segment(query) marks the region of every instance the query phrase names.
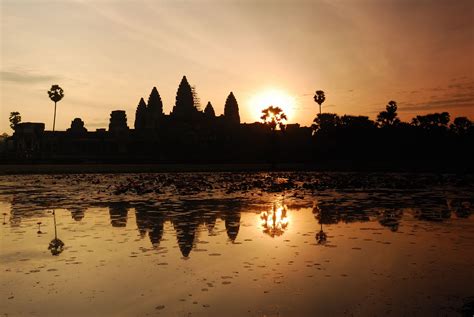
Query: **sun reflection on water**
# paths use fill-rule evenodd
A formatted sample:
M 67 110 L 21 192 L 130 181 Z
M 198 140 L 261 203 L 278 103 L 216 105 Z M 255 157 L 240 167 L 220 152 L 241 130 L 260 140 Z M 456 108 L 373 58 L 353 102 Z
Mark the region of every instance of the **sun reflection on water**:
M 282 235 L 288 227 L 289 221 L 287 210 L 287 205 L 274 203 L 272 209 L 268 211 L 263 211 L 260 213 L 261 225 L 263 229 L 263 232 L 267 234 L 272 237 L 277 237 Z

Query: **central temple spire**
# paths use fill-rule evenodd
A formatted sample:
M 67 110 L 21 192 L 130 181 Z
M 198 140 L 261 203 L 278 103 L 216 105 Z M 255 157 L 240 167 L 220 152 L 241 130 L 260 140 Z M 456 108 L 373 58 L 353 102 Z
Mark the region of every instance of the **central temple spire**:
M 175 105 L 173 108 L 172 115 L 178 118 L 185 119 L 191 119 L 198 111 L 194 104 L 194 98 L 192 89 L 190 85 L 187 80 L 186 76 L 183 76 L 178 88 L 176 96 L 176 100 Z

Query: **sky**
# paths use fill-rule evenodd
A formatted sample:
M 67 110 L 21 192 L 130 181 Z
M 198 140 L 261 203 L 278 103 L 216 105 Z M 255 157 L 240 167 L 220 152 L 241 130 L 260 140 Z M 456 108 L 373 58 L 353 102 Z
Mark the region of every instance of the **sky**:
M 409 121 L 417 114 L 448 111 L 452 118 L 465 115 L 474 121 L 474 1 L 470 0 L 245 0 L 237 1 L 219 0 L 171 1 L 117 0 L 0 0 L 0 133 L 12 133 L 8 120 L 9 112 L 19 111 L 23 122 L 45 122 L 47 130 L 52 128 L 54 106 L 46 91 L 55 83 L 64 88 L 65 98 L 58 103 L 56 130 L 66 130 L 76 116 L 82 118 L 89 131 L 108 127 L 111 110 L 127 110 L 128 126 L 133 127 L 136 107 L 141 97 L 147 100 L 152 88 L 156 86 L 162 98 L 165 113 L 169 113 L 174 105 L 177 87 L 183 75 L 195 86 L 203 108 L 210 100 L 217 115 L 222 114 L 226 97 L 232 91 L 238 100 L 242 122 L 257 122 L 262 105 L 254 102 L 272 90 L 292 102 L 281 107 L 288 112 L 289 122 L 309 126 L 319 110 L 313 99 L 315 90 L 324 90 L 326 97 L 322 111 L 340 114 L 365 115 L 374 119 L 390 100 L 398 101 L 400 119 Z

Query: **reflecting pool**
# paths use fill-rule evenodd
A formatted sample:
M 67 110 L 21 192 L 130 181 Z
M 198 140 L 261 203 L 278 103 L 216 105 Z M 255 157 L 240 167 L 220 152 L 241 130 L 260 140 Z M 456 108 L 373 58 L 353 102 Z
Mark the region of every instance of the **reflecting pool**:
M 76 316 L 302 316 L 459 315 L 472 313 L 474 306 L 474 256 L 473 177 L 469 175 L 412 174 L 324 173 L 233 173 L 115 174 L 0 176 L 0 207 L 2 224 L 0 228 L 0 311 L 1 315 Z

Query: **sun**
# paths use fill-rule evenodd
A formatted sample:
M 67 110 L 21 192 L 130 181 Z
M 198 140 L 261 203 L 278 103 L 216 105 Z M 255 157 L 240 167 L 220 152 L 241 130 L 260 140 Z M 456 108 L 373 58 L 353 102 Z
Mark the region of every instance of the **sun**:
M 279 89 L 275 89 L 267 89 L 260 92 L 251 97 L 249 101 L 249 105 L 251 108 L 252 117 L 259 121 L 263 110 L 271 106 L 277 107 L 281 108 L 286 115 L 289 121 L 293 118 L 295 103 L 295 99 L 284 91 Z

